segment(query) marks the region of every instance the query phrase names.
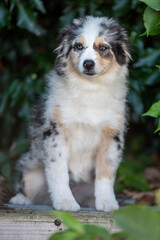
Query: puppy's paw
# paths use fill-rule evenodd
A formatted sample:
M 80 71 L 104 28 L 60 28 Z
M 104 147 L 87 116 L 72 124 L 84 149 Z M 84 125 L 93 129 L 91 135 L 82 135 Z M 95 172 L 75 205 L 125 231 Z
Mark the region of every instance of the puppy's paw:
M 25 196 L 23 194 L 19 193 L 17 195 L 11 198 L 9 202 L 12 204 L 23 204 L 28 205 L 26 204 L 31 204 L 30 200 Z
M 71 211 L 75 212 L 80 210 L 80 207 L 78 203 L 73 199 L 74 200 L 67 199 L 63 198 L 65 199 L 61 199 L 60 201 L 55 201 L 53 205 L 56 210 Z
M 118 201 L 117 203 L 116 199 L 102 198 L 101 199 L 97 199 L 96 202 L 96 210 L 101 211 L 110 212 L 116 210 L 120 209 L 119 208 Z

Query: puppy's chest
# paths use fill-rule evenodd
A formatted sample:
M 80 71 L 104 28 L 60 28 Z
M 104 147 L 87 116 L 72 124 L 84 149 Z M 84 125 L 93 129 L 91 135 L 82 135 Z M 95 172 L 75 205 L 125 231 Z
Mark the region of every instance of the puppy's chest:
M 112 96 L 108 95 L 103 92 L 102 94 L 88 94 L 80 96 L 77 98 L 70 98 L 66 99 L 65 104 L 61 106 L 61 110 L 63 118 L 62 120 L 64 124 L 68 125 L 73 124 L 77 124 L 88 125 L 94 128 L 96 128 L 103 129 L 104 127 L 113 128 L 117 128 L 119 122 L 124 113 L 124 103 L 116 99 Z
M 94 161 L 95 155 L 96 154 L 100 139 L 100 135 L 101 135 L 100 131 L 99 131 L 88 126 L 75 125 L 69 128 L 69 130 L 71 139 L 70 140 L 70 155 L 68 165 L 69 163 L 69 169 L 74 180 L 78 181 L 81 180 L 85 181 L 89 180 L 90 176 L 90 172 L 92 169 L 94 165 Z

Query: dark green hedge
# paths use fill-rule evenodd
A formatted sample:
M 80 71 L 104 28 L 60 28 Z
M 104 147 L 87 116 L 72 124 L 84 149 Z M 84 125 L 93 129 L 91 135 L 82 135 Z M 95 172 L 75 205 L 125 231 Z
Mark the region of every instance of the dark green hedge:
M 128 32 L 132 49 L 131 53 L 133 61 L 130 65 L 130 71 L 129 82 L 130 92 L 128 97 L 128 101 L 130 108 L 130 129 L 127 137 L 126 146 L 126 157 L 128 160 L 139 159 L 142 165 L 150 163 L 150 156 L 159 150 L 159 140 L 153 133 L 156 124 L 153 120 L 142 117 L 142 113 L 148 110 L 152 103 L 160 99 L 160 74 L 155 65 L 160 63 L 160 40 L 158 36 L 146 37 L 147 36 L 139 37 L 145 31 L 143 23 L 143 14 L 145 7 L 144 3 L 134 0 L 87 0 L 82 0 L 76 1 L 72 0 L 50 1 L 30 0 L 26 1 L 14 0 L 2 0 L 0 4 L 0 98 L 0 129 L 1 134 L 0 143 L 0 173 L 11 183 L 13 178 L 15 163 L 20 154 L 26 150 L 28 146 L 27 129 L 29 118 L 33 104 L 37 101 L 44 90 L 45 74 L 53 67 L 54 63 L 55 55 L 53 51 L 56 46 L 56 40 L 59 29 L 65 26 L 71 22 L 73 18 L 91 14 L 97 16 L 106 16 L 115 18 Z M 123 172 L 123 165 L 121 171 Z M 132 182 L 132 176 L 130 182 Z

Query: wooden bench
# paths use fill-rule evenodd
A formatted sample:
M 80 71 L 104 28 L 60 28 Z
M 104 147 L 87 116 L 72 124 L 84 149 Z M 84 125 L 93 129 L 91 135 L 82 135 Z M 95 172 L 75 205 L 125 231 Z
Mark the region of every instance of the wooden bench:
M 7 204 L 0 208 L 0 239 L 5 240 L 47 240 L 50 235 L 54 233 L 60 231 L 64 231 L 65 227 L 61 221 L 57 220 L 57 218 L 50 213 L 51 208 L 50 206 L 30 205 L 13 205 Z M 78 220 L 83 223 L 94 224 L 105 227 L 111 232 L 116 232 L 120 229 L 116 226 L 110 213 L 99 212 L 93 209 L 82 209 L 81 211 L 74 213 L 70 213 Z

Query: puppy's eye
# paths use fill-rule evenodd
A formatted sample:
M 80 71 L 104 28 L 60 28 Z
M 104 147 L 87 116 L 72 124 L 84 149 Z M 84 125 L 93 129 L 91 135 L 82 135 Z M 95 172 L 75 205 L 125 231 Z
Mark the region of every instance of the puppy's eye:
M 99 48 L 100 51 L 104 51 L 108 49 L 108 47 L 104 45 L 100 45 Z
M 83 50 L 84 47 L 83 46 L 81 43 L 76 43 L 75 46 L 76 49 L 80 51 Z

